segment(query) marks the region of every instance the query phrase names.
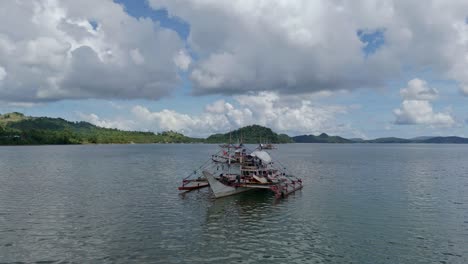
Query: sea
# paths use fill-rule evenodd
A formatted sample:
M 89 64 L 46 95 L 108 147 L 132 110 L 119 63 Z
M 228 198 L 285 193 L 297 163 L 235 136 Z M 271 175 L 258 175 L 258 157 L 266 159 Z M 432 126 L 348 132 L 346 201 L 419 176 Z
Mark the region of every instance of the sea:
M 303 180 L 305 188 L 279 201 L 267 190 L 253 191 L 215 200 L 208 188 L 181 194 L 177 189 L 182 179 L 191 173 L 218 151 L 218 145 L 202 144 L 137 144 L 131 145 L 8 146 L 0 147 L 0 263 L 304 263 L 468 263 L 468 145 L 410 144 L 282 144 L 270 152 L 275 162 Z

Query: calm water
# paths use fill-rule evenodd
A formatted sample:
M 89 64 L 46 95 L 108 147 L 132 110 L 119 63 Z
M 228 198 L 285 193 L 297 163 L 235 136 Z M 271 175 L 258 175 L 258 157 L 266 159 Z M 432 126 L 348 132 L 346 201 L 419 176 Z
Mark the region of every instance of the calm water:
M 209 155 L 217 150 L 215 145 L 125 145 L 0 147 L 0 263 L 20 262 L 53 263 L 319 263 L 468 263 L 468 146 L 456 145 L 375 145 L 292 144 L 280 146 L 273 154 L 294 173 L 304 178 L 305 189 L 277 203 L 268 192 L 252 192 L 216 200 L 212 199 L 208 189 L 181 196 L 176 189 L 180 179 L 204 162 Z

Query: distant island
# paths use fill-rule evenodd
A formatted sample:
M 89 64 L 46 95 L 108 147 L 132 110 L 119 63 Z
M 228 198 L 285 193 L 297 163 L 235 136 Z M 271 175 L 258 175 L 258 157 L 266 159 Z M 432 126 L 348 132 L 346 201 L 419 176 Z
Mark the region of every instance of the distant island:
M 420 137 L 408 139 L 393 137 L 379 138 L 370 140 L 366 140 L 358 138 L 348 139 L 337 136 L 329 136 L 323 132 L 321 135 L 317 136 L 311 135 L 307 135 L 297 136 L 292 138 L 295 143 L 401 143 L 414 143 L 437 144 L 468 144 L 468 138 L 453 136 L 443 137 L 439 136 L 431 137 Z
M 251 125 L 223 134 L 215 134 L 205 138 L 194 138 L 172 131 L 167 131 L 159 133 L 134 131 L 125 131 L 99 127 L 87 122 L 73 122 L 58 118 L 26 116 L 22 113 L 15 112 L 0 115 L 0 145 L 33 145 L 56 144 L 120 144 L 143 143 L 226 143 L 230 141 L 235 143 L 239 140 L 247 144 L 270 143 L 276 144 L 285 143 L 401 143 L 468 144 L 468 138 L 452 136 L 448 137 L 420 137 L 407 139 L 392 137 L 367 140 L 356 138 L 348 139 L 338 136 L 330 136 L 324 133 L 317 136 L 313 135 L 302 135 L 291 137 L 285 134 L 277 134 L 269 128 L 257 125 Z

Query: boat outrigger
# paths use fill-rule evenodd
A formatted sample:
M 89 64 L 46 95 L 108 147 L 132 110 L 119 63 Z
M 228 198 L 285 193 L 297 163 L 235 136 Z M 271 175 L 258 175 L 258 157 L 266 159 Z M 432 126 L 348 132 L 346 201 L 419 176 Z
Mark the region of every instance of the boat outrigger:
M 184 179 L 183 182 L 182 186 L 178 187 L 178 190 L 184 190 L 189 191 L 206 187 L 208 187 L 208 180 L 207 182 L 206 178 L 200 177 L 199 178 L 193 179 Z
M 274 194 L 276 198 L 282 198 L 302 188 L 302 180 L 288 173 L 285 168 L 277 166 L 272 160 L 270 155 L 260 147 L 250 152 L 243 144 L 233 145 L 231 144 L 221 145 L 221 151 L 211 157 L 211 160 L 204 164 L 196 171 L 183 180 L 183 184 L 178 190 L 191 190 L 206 187 L 209 185 L 215 197 L 218 198 L 256 189 L 264 189 L 271 190 Z M 194 178 L 196 174 L 197 178 Z

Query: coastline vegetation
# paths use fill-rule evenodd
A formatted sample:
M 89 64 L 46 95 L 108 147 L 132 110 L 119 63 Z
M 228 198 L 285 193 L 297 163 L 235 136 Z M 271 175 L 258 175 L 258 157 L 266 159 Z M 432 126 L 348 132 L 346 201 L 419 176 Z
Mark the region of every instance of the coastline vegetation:
M 61 118 L 39 117 L 26 116 L 22 113 L 14 112 L 0 115 L 0 145 L 33 145 L 56 144 L 120 144 L 143 143 L 235 143 L 243 142 L 247 144 L 270 143 L 274 144 L 289 143 L 398 143 L 461 144 L 468 144 L 468 138 L 458 137 L 423 137 L 408 139 L 391 137 L 366 140 L 358 138 L 348 139 L 337 136 L 330 136 L 324 133 L 317 136 L 313 135 L 303 135 L 292 137 L 285 134 L 277 134 L 269 128 L 257 125 L 251 125 L 223 134 L 215 134 L 205 138 L 193 138 L 174 131 L 168 131 L 156 133 L 151 132 L 131 131 L 99 127 L 87 122 L 72 122 Z
M 188 137 L 176 132 L 169 131 L 158 133 L 134 131 L 124 131 L 116 129 L 105 128 L 99 127 L 87 122 L 71 122 L 60 118 L 38 117 L 29 117 L 19 113 L 15 112 L 2 115 L 0 115 L 0 145 L 31 145 L 54 144 L 108 144 L 112 143 L 117 144 L 140 143 L 185 143 L 202 142 L 202 139 Z

